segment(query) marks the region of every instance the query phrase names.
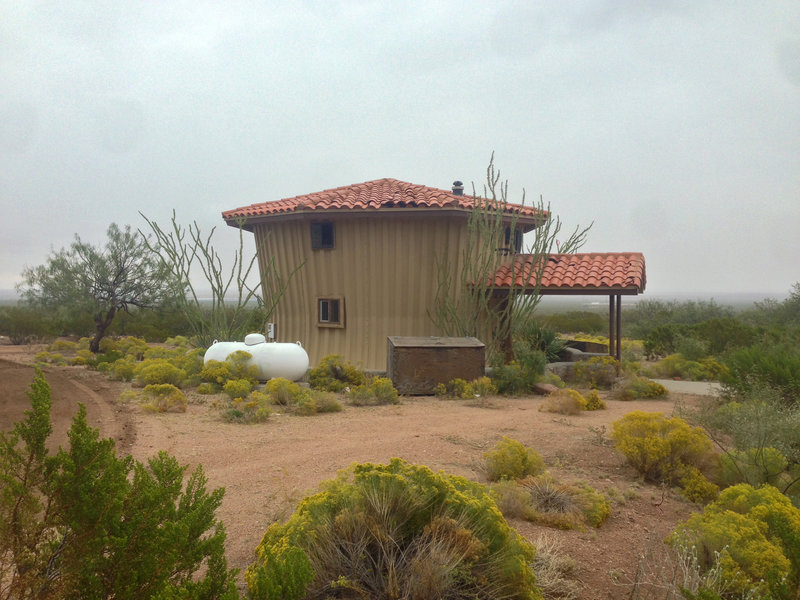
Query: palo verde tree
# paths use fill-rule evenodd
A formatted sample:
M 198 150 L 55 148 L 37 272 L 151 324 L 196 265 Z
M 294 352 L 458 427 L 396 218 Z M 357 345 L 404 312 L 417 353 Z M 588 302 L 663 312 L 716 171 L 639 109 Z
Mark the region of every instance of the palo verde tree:
M 221 257 L 212 244 L 215 226 L 205 235 L 195 220 L 186 228 L 179 224 L 173 211 L 170 226 L 165 228 L 143 215 L 155 238 L 146 242 L 154 255 L 158 256 L 163 269 L 169 272 L 175 302 L 189 324 L 200 346 L 209 346 L 216 340 L 229 340 L 242 339 L 247 332 L 263 330 L 296 270 L 291 273 L 286 281 L 279 276 L 271 259 L 257 268 L 258 250 L 248 259 L 244 252 L 243 222 L 239 223 L 239 243 L 230 268 L 224 268 Z M 201 276 L 209 286 L 210 298 L 206 301 L 198 293 L 194 279 Z M 254 268 L 261 274 L 256 278 Z
M 22 274 L 23 282 L 16 287 L 26 303 L 59 314 L 91 314 L 94 324 L 94 336 L 90 343 L 90 351 L 99 352 L 100 342 L 119 311 L 128 311 L 130 307 L 151 308 L 159 306 L 166 300 L 173 289 L 169 281 L 169 273 L 150 251 L 146 237 L 126 226 L 123 230 L 113 223 L 107 229 L 107 240 L 104 247 L 96 247 L 75 236 L 75 241 L 68 247 L 51 253 L 45 264 L 25 269 Z
M 514 249 L 514 240 L 508 237 L 518 230 L 519 213 L 508 200 L 508 181 L 501 179 L 491 156 L 482 197 L 473 189 L 473 210 L 469 217 L 466 242 L 461 256 L 456 260 L 449 256 L 437 257 L 437 293 L 429 317 L 444 336 L 475 336 L 485 342 L 490 354 L 502 349 L 509 359 L 510 349 L 506 343 L 510 338 L 512 323 L 523 325 L 533 319 L 534 310 L 540 299 L 539 288 L 541 277 L 551 253 L 575 253 L 584 243 L 592 224 L 584 228 L 577 227 L 562 242 L 559 237 L 562 227 L 559 217 L 552 214 L 541 198 L 532 207 L 541 217 L 539 224 L 520 245 L 519 250 Z M 512 285 L 502 291 L 494 289 L 494 276 L 501 267 L 506 268 Z M 522 206 L 526 199 L 523 191 Z

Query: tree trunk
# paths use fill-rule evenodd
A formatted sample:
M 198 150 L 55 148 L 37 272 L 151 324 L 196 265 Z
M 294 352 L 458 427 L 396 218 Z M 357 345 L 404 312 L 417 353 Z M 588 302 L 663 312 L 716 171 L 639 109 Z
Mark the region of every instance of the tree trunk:
M 111 307 L 105 315 L 102 312 L 98 313 L 94 316 L 95 326 L 95 333 L 94 337 L 90 342 L 89 347 L 90 351 L 96 354 L 100 352 L 100 342 L 105 335 L 108 328 L 111 324 L 116 313 L 116 307 Z

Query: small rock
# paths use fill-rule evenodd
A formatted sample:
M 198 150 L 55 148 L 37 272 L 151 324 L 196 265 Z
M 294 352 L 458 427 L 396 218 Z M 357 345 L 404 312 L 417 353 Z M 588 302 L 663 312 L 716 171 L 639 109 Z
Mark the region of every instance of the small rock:
M 536 383 L 533 387 L 533 392 L 538 395 L 549 395 L 556 392 L 558 389 L 555 385 L 547 383 Z

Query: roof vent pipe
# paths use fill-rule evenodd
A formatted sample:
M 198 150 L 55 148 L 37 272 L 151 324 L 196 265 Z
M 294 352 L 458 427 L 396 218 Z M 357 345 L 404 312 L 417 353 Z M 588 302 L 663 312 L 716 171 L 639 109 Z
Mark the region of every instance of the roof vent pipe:
M 453 194 L 459 196 L 463 196 L 463 193 L 464 187 L 462 182 L 457 180 L 453 182 L 453 185 L 452 190 Z

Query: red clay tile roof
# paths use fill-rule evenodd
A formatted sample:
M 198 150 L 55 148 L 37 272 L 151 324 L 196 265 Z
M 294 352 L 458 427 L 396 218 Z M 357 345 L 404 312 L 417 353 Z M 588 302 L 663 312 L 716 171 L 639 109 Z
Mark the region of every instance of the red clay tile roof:
M 390 208 L 423 208 L 472 210 L 474 200 L 472 195 L 457 195 L 449 191 L 404 182 L 392 179 L 379 179 L 285 199 L 255 204 L 226 211 L 221 214 L 226 221 L 243 218 L 264 217 L 288 213 L 311 211 L 362 210 L 374 210 Z M 528 221 L 544 215 L 534 207 L 508 203 L 505 212 L 518 215 Z
M 623 253 L 550 254 L 542 274 L 540 293 L 591 293 L 594 289 L 600 293 L 618 291 L 622 293 L 639 293 L 644 291 L 646 282 L 645 260 L 641 253 Z M 536 278 L 532 255 L 517 255 L 511 265 L 501 267 L 494 276 L 494 288 L 511 288 L 513 278 L 513 287 L 535 286 Z

